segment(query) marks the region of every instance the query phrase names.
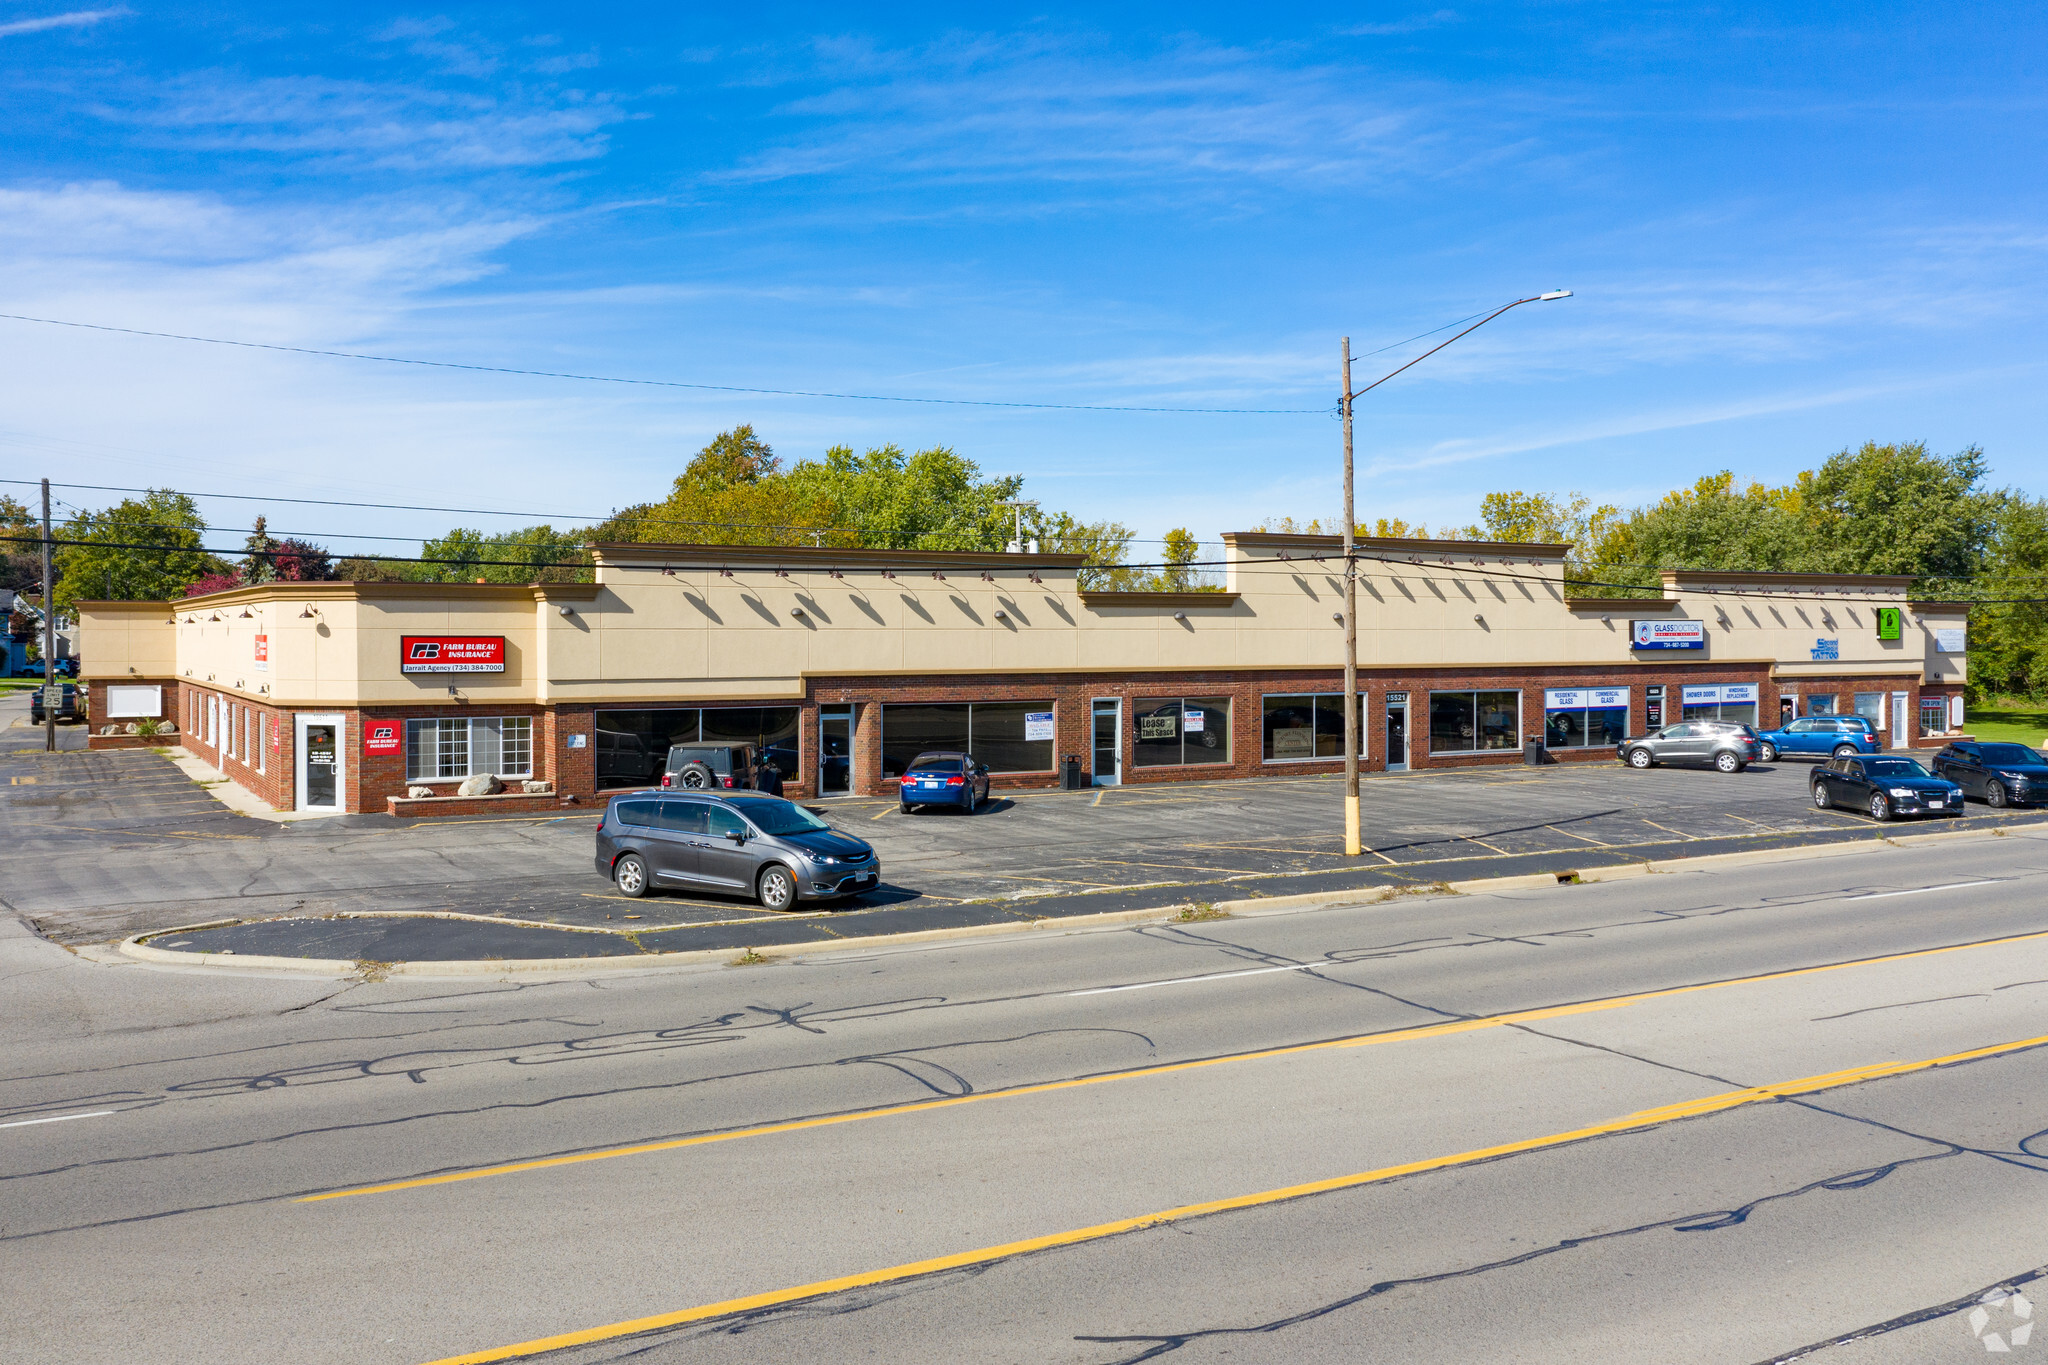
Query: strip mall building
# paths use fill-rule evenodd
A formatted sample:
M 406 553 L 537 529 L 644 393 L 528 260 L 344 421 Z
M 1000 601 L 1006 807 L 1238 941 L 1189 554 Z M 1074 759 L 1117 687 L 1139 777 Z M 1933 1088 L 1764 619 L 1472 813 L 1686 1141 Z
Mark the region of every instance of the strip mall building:
M 276 583 L 166 603 L 81 603 L 81 670 L 90 687 L 95 746 L 162 742 L 96 732 L 153 715 L 177 723 L 182 745 L 279 810 L 421 814 L 553 806 L 650 781 L 672 743 L 753 743 L 784 771 L 791 795 L 883 794 L 919 749 L 968 748 L 1007 786 L 1053 786 L 1068 756 L 1098 785 L 1326 772 L 1341 766 L 1343 608 L 1337 538 L 1244 533 L 1225 537 L 1224 592 L 1096 593 L 1078 587 L 1079 557 L 646 545 L 597 545 L 592 584 Z M 1894 746 L 1926 742 L 1960 726 L 1967 617 L 1963 605 L 1914 600 L 1910 578 L 1666 572 L 1661 598 L 1566 598 L 1563 546 L 1373 539 L 1360 542 L 1359 637 L 1364 766 L 1394 770 L 1521 762 L 1525 740 L 1543 739 L 1557 760 L 1611 760 L 1614 739 L 1687 718 L 1738 719 L 1768 727 L 1793 714 L 1863 713 Z M 474 773 L 504 778 L 506 795 L 462 798 L 456 788 Z

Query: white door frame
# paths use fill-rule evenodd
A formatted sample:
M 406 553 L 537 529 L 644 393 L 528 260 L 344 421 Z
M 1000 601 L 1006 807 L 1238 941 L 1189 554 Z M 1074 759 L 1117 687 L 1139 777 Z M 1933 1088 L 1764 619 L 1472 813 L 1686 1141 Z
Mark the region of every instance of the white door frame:
M 1091 786 L 1120 786 L 1123 761 L 1123 700 L 1117 697 L 1091 698 L 1089 735 Z M 1097 709 L 1106 706 L 1114 708 L 1115 714 L 1116 740 L 1115 750 L 1116 768 L 1114 773 L 1106 777 L 1094 772 L 1097 752 L 1095 741 L 1095 726 Z
M 348 749 L 345 716 L 340 713 L 293 713 L 295 810 L 301 813 L 320 814 L 341 814 L 346 812 L 349 766 L 347 760 Z M 331 807 L 308 805 L 306 786 L 306 732 L 308 725 L 333 724 L 336 732 L 336 781 L 335 804 Z
M 1917 726 L 1917 715 L 1908 715 L 1912 699 L 1907 691 L 1896 691 L 1891 694 L 1890 707 L 1892 725 L 1890 733 L 1891 747 L 1897 749 L 1911 748 Z

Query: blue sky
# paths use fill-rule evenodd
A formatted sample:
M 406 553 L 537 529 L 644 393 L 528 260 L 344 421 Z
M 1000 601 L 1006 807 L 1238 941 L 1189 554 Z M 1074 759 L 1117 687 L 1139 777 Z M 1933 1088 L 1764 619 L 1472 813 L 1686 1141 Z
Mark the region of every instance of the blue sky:
M 1866 438 L 1984 446 L 1998 481 L 2048 492 L 2044 429 L 2043 13 L 2024 6 L 1403 5 L 1048 9 L 998 27 L 915 7 L 250 7 L 0 0 L 0 311 L 121 326 L 485 364 L 733 385 L 1065 404 L 1315 409 L 1307 415 L 1150 415 L 787 399 L 417 370 L 0 323 L 0 459 L 12 477 L 545 511 L 561 522 L 660 495 L 687 457 L 720 429 L 748 421 L 792 460 L 837 444 L 951 445 L 1053 507 L 1122 520 L 1147 538 L 1184 524 L 1206 539 L 1268 516 L 1327 516 L 1338 506 L 1337 339 L 1367 352 L 1527 293 L 1568 286 L 1574 299 L 1520 309 L 1360 402 L 1361 515 L 1464 522 L 1489 489 L 1579 490 L 1626 506 L 1718 469 L 1774 482 Z M 277 507 L 270 525 L 325 536 L 424 535 L 462 518 Z M 249 504 L 206 503 L 216 525 L 246 526 Z M 1418 352 L 1419 343 L 1361 361 L 1361 380 Z

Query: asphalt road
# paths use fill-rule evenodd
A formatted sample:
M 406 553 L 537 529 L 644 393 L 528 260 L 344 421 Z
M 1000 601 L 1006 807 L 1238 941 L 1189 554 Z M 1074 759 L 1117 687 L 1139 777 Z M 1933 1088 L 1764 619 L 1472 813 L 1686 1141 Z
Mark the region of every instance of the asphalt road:
M 1531 891 L 811 957 L 767 967 L 687 969 L 535 983 L 314 982 L 94 963 L 12 925 L 1 928 L 0 1335 L 12 1357 L 43 1362 L 409 1362 L 552 1357 L 572 1361 L 1739 1361 L 1963 1361 L 2021 1323 L 2007 1304 L 1973 1322 L 1975 1299 L 2048 1264 L 2048 831 L 2027 831 Z
M 0 900 L 57 940 L 78 945 L 222 919 L 311 918 L 349 911 L 450 911 L 548 924 L 638 930 L 641 952 L 841 937 L 1387 884 L 1408 885 L 1884 835 L 1865 815 L 1812 809 L 1806 762 L 1758 766 L 1738 775 L 1668 768 L 1639 773 L 1608 763 L 1373 776 L 1364 789 L 1365 859 L 1342 854 L 1341 788 L 1336 778 L 1289 778 L 1013 795 L 972 817 L 939 811 L 902 816 L 895 801 L 843 800 L 820 804 L 832 823 L 873 841 L 883 861 L 884 888 L 806 919 L 772 915 L 739 898 L 663 895 L 628 901 L 591 868 L 593 812 L 411 823 L 372 815 L 279 824 L 231 813 L 165 759 L 144 750 L 42 755 L 39 734 L 0 728 L 0 838 L 13 854 Z M 588 944 L 527 949 L 516 933 L 442 951 L 407 945 L 426 931 L 339 924 L 301 935 L 297 945 L 223 945 L 296 957 L 579 956 Z M 1995 812 L 1973 804 L 1967 823 L 2021 825 L 2048 820 L 2044 812 Z M 0 720 L 28 703 L 0 700 Z

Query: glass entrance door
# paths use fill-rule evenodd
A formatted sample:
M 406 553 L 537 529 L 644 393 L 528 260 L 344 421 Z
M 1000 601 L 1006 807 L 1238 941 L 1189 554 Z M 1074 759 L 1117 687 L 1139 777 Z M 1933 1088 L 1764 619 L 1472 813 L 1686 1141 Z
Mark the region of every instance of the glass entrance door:
M 818 754 L 819 796 L 847 795 L 852 791 L 851 765 L 852 751 L 853 712 L 851 707 L 825 707 L 820 709 L 820 736 Z
M 345 759 L 342 742 L 344 717 L 337 715 L 318 715 L 298 714 L 294 719 L 297 758 L 296 803 L 298 811 L 339 813 L 344 807 Z
M 1121 701 L 1117 699 L 1098 699 L 1093 702 L 1093 784 L 1100 786 L 1120 784 L 1121 750 Z
M 1386 765 L 1388 771 L 1404 771 L 1408 769 L 1407 699 L 1405 694 L 1389 693 L 1386 702 L 1387 728 Z

